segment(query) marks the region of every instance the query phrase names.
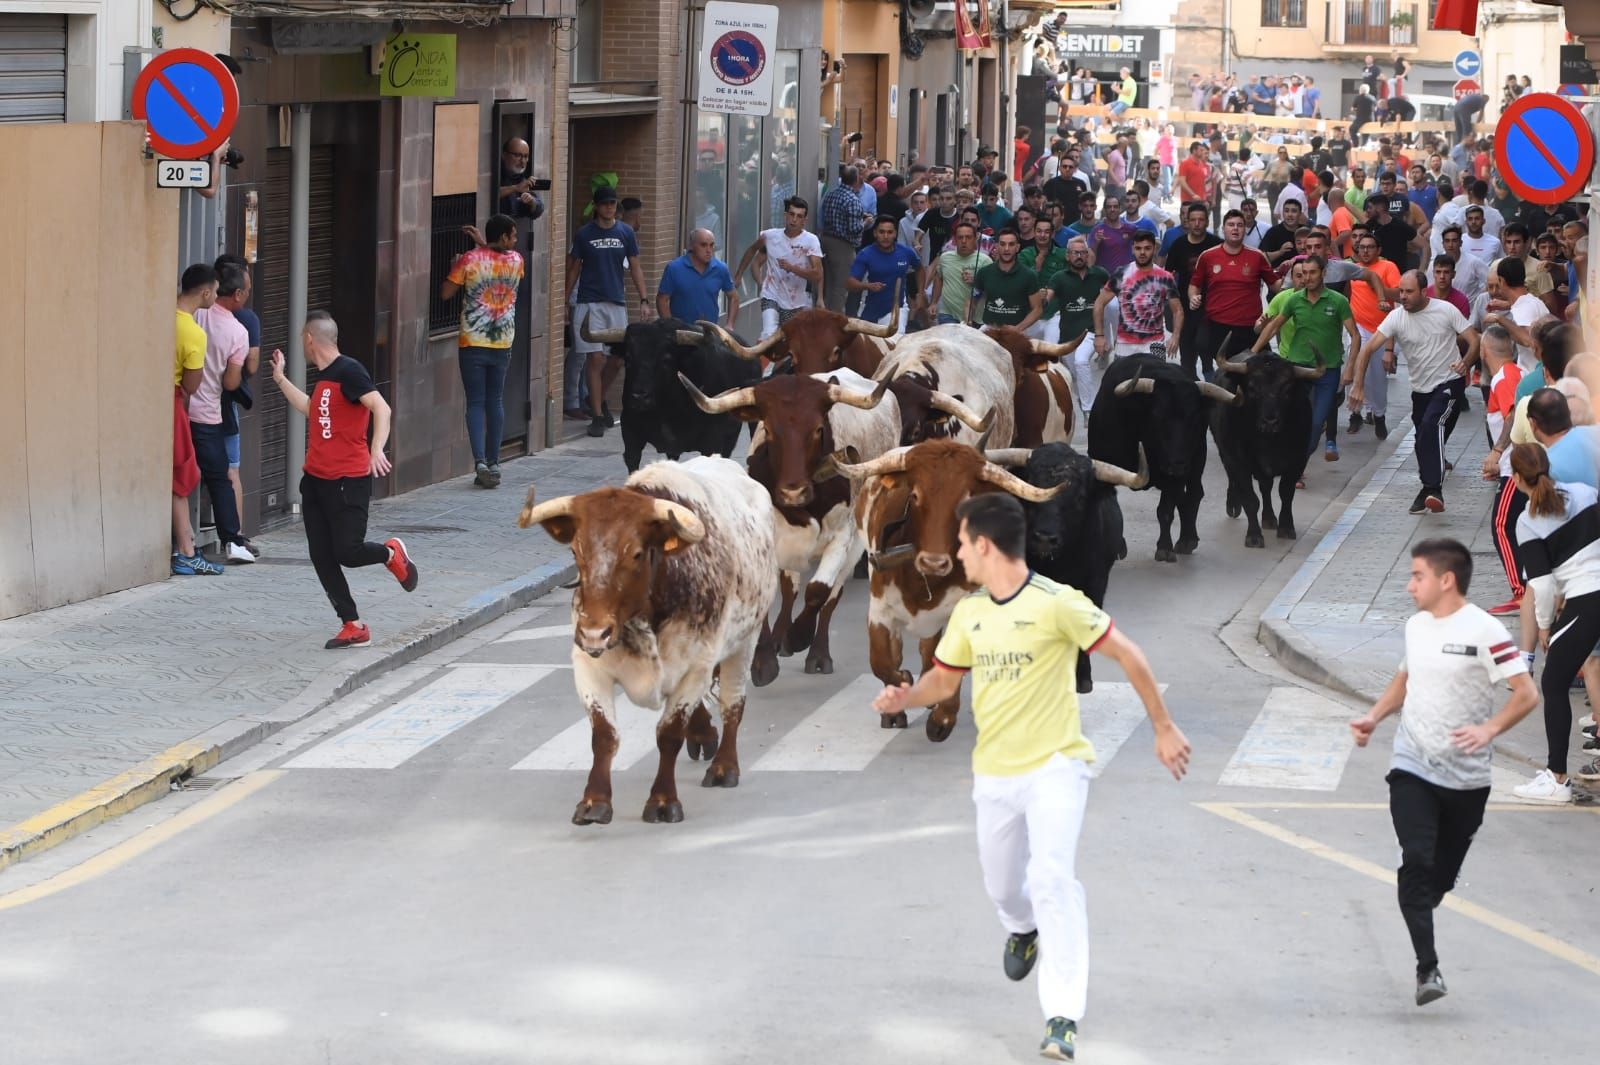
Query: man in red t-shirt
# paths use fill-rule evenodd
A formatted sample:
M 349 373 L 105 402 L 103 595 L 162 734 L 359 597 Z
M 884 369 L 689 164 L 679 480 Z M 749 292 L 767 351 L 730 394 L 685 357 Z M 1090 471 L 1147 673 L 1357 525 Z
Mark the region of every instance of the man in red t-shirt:
M 1210 205 L 1213 198 L 1214 181 L 1212 169 L 1207 161 L 1209 149 L 1202 141 L 1195 141 L 1191 146 L 1189 156 L 1178 166 L 1179 176 L 1178 192 L 1180 204 L 1197 201 Z
M 300 488 L 302 515 L 311 560 L 326 594 L 344 624 L 338 634 L 324 645 L 329 649 L 369 644 L 370 630 L 361 620 L 341 568 L 384 564 L 408 593 L 417 586 L 418 570 L 398 537 L 379 543 L 365 541 L 373 476 L 386 476 L 392 467 L 384 452 L 391 425 L 391 411 L 361 363 L 339 352 L 337 325 L 326 312 L 314 311 L 307 316 L 302 338 L 307 357 L 318 369 L 318 379 L 309 396 L 285 376 L 282 350 L 272 351 L 272 377 L 290 405 L 308 418 L 308 438 Z
M 1214 359 L 1225 359 L 1252 346 L 1256 338 L 1255 325 L 1263 310 L 1261 289 L 1264 282 L 1272 293 L 1279 287 L 1271 264 L 1261 251 L 1244 246 L 1245 222 L 1242 211 L 1230 210 L 1224 217 L 1222 228 L 1223 244 L 1205 250 L 1197 259 L 1189 280 L 1187 295 L 1189 313 L 1198 313 L 1204 303 L 1205 315 L 1197 338 L 1202 376 L 1210 376 Z

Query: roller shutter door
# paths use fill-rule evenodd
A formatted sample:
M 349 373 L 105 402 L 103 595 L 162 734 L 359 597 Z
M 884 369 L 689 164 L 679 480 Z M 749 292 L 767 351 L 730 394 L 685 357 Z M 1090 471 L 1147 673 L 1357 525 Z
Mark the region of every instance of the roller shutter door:
M 0 123 L 64 122 L 66 117 L 66 15 L 0 14 Z

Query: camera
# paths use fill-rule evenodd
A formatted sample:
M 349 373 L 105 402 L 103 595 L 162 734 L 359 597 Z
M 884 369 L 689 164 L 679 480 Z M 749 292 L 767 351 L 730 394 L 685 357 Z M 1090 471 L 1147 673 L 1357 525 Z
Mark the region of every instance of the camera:
M 531 188 L 536 191 L 549 191 L 552 187 L 552 181 L 549 179 L 534 179 L 531 184 Z
M 230 146 L 221 156 L 221 162 L 230 169 L 236 169 L 240 167 L 246 157 L 238 150 Z

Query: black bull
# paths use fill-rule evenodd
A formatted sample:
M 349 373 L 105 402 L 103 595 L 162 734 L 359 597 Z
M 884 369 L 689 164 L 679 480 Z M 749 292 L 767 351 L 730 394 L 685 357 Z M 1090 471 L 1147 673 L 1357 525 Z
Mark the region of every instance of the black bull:
M 735 414 L 709 414 L 698 407 L 677 379 L 680 372 L 705 394 L 716 395 L 760 381 L 760 362 L 740 358 L 716 335 L 669 318 L 627 325 L 625 330 L 599 331 L 592 338 L 607 342 L 624 359 L 624 371 L 621 431 L 627 470 L 638 470 L 646 444 L 674 461 L 687 452 L 730 457 L 737 444 L 742 424 Z
M 1115 359 L 1107 369 L 1091 412 L 1088 428 L 1088 450 L 1091 458 L 1127 469 L 1136 468 L 1143 447 L 1149 464 L 1149 485 L 1160 492 L 1157 510 L 1160 532 L 1154 559 L 1175 563 L 1178 554 L 1190 554 L 1199 546 L 1196 517 L 1204 493 L 1202 481 L 1207 454 L 1206 435 L 1210 406 L 1215 402 L 1232 403 L 1234 396 L 1210 382 L 1195 383 L 1178 365 L 1154 355 L 1136 355 Z M 1170 530 L 1175 513 L 1180 522 L 1179 539 L 1174 543 Z
M 1296 539 L 1292 507 L 1297 481 L 1303 476 L 1312 438 L 1312 386 L 1322 371 L 1295 365 L 1273 355 L 1264 353 L 1232 361 L 1221 359 L 1212 380 L 1236 395 L 1234 404 L 1216 404 L 1211 412 L 1210 427 L 1228 477 L 1227 513 L 1231 518 L 1243 511 L 1248 521 L 1246 547 L 1265 547 L 1262 528 L 1276 528 L 1278 539 Z M 1279 479 L 1280 509 L 1275 517 L 1270 503 L 1272 479 Z M 1260 486 L 1259 502 L 1254 485 Z

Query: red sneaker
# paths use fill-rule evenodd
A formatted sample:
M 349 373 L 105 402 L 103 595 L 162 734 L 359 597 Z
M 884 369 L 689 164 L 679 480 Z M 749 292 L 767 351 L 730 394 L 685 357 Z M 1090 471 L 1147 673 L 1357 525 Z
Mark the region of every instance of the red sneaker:
M 384 542 L 391 552 L 389 560 L 385 563 L 386 567 L 395 577 L 405 591 L 410 592 L 417 587 L 419 572 L 417 567 L 410 557 L 402 541 L 398 538 L 392 538 Z
M 370 640 L 370 629 L 362 622 L 346 622 L 336 636 L 326 642 L 325 649 L 337 649 L 368 644 Z
M 1520 601 L 1514 598 L 1507 601 L 1488 608 L 1487 612 L 1492 615 L 1499 616 L 1505 616 L 1518 614 L 1520 610 Z

